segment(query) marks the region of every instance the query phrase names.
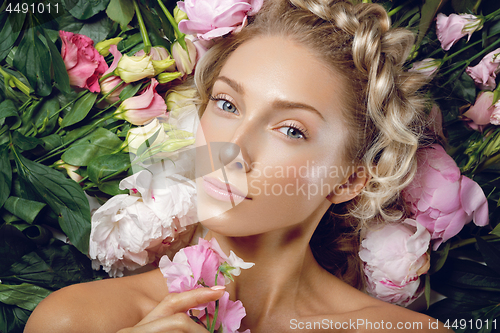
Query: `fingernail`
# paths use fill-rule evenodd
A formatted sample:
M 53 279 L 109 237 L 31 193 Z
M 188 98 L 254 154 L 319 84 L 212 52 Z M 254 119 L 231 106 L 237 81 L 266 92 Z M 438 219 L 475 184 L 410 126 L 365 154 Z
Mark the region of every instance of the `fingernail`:
M 210 287 L 210 289 L 215 291 L 224 290 L 225 288 L 225 286 L 221 286 L 218 285 Z

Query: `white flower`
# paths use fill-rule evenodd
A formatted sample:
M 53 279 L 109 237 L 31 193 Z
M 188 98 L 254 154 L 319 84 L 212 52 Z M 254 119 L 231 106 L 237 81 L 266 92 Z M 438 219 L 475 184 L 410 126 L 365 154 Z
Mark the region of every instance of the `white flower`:
M 241 269 L 248 269 L 255 265 L 255 263 L 247 262 L 245 262 L 240 258 L 232 251 L 230 251 L 230 255 L 228 259 L 227 258 L 227 263 L 234 268 L 230 273 L 235 276 L 239 276 L 241 272 Z
M 164 254 L 167 249 L 161 244 L 173 242 L 180 232 L 185 230 L 186 226 L 197 222 L 195 205 L 196 193 L 194 183 L 188 179 L 178 175 L 173 175 L 169 177 L 159 176 L 154 177 L 149 171 L 144 170 L 122 180 L 120 188 L 131 190 L 131 195 L 125 194 L 118 195 L 110 199 L 93 214 L 89 254 L 93 260 L 93 265 L 96 269 L 101 265 L 110 276 L 122 276 L 124 268 L 133 270 L 152 262 Z

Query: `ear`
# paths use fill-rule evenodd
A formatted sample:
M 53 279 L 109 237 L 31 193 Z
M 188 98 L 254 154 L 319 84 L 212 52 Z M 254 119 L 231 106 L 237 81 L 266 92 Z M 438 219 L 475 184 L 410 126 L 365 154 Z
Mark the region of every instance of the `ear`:
M 333 191 L 326 197 L 331 203 L 337 204 L 351 200 L 359 194 L 365 186 L 368 181 L 370 180 L 371 176 L 364 166 L 358 166 L 355 172 L 350 175 L 343 183 L 335 187 Z

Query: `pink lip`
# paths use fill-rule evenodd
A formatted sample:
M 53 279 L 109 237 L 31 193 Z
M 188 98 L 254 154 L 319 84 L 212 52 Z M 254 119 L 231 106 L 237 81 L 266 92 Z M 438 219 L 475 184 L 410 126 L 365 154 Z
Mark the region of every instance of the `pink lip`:
M 244 199 L 249 199 L 237 188 L 233 185 L 224 183 L 215 178 L 209 177 L 203 177 L 203 186 L 207 194 L 216 199 L 222 201 L 230 202 L 233 201 L 241 201 Z M 227 190 L 229 186 L 229 191 Z

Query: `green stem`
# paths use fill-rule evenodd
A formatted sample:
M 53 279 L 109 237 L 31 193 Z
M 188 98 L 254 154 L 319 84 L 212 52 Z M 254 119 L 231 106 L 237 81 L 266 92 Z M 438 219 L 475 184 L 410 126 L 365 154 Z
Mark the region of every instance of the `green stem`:
M 470 238 L 468 239 L 462 240 L 454 242 L 455 243 L 450 246 L 450 250 L 451 250 L 462 247 L 468 245 L 476 243 L 478 241 L 474 238 Z M 498 236 L 494 235 L 489 235 L 481 237 L 485 240 L 500 240 L 500 239 Z
M 500 14 L 500 8 L 498 9 L 493 12 L 489 14 L 484 17 L 485 21 L 485 22 L 489 21 L 489 20 L 494 18 L 498 15 Z
M 144 45 L 144 52 L 148 54 L 149 54 L 152 45 L 148 35 L 146 27 L 141 14 L 140 11 L 139 7 L 136 0 L 133 0 L 135 11 L 139 25 L 140 30 Z
M 391 17 L 397 13 L 403 8 L 404 8 L 404 5 L 401 5 L 393 9 L 388 12 L 388 16 Z
M 177 40 L 179 43 L 183 48 L 183 49 L 187 51 L 187 46 L 184 39 L 185 35 L 185 34 L 179 31 L 178 25 L 175 20 L 174 18 L 165 6 L 162 1 L 163 0 L 157 0 L 158 3 L 171 25 L 177 37 Z
M 474 6 L 472 10 L 473 13 L 476 14 L 477 14 L 478 9 L 482 1 L 483 0 L 478 0 Z

